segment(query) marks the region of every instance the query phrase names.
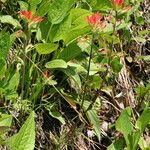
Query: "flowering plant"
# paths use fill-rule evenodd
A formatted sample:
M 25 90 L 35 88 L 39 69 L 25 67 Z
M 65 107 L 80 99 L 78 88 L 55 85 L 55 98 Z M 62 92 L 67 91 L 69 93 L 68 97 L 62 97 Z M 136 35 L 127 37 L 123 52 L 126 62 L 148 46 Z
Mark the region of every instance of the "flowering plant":
M 123 2 L 123 0 L 112 0 L 112 3 L 117 7 L 118 7 L 122 6 Z
M 20 17 L 24 19 L 27 19 L 28 22 L 31 22 L 37 24 L 43 21 L 43 18 L 39 16 L 32 16 L 32 11 L 30 10 L 31 11 L 21 10 L 19 13 Z
M 92 32 L 96 32 L 98 30 L 103 30 L 106 26 L 104 24 L 104 20 L 101 21 L 102 17 L 100 13 L 96 12 L 98 13 L 92 14 L 94 15 L 88 16 L 86 17 L 86 21 L 87 21 L 92 31 Z

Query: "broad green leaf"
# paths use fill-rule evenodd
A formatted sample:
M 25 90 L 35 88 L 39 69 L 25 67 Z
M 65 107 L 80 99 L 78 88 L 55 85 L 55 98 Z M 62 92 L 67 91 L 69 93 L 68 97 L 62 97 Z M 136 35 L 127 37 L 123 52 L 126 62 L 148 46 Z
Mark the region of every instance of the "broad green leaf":
M 11 127 L 12 121 L 12 116 L 7 114 L 0 114 L 0 135 L 3 134 L 7 133 L 7 130 L 8 132 L 10 125 Z
M 132 131 L 131 116 L 131 109 L 132 108 L 128 107 L 124 109 L 121 113 L 119 117 L 116 122 L 115 127 L 116 125 L 116 130 L 117 130 L 123 133 L 124 137 L 126 141 L 127 145 L 129 145 L 129 141 L 130 142 L 128 138 L 128 137 L 131 133 Z
M 78 38 L 84 35 L 88 32 L 89 32 L 89 28 L 87 25 L 86 27 L 78 29 L 73 30 L 75 29 L 70 30 L 70 32 L 66 33 L 64 37 L 64 41 L 66 45 L 68 45 L 72 42 L 76 40 Z
M 94 127 L 95 132 L 98 139 L 100 141 L 101 128 L 100 127 L 100 120 L 95 110 L 89 110 L 89 112 L 88 110 L 86 114 L 87 116 L 87 117 L 90 122 Z
M 5 126 L 10 127 L 12 122 L 12 116 L 7 114 L 0 114 L 0 127 L 3 126 Z
M 127 145 L 127 149 L 130 150 L 137 150 L 137 147 L 140 137 L 141 134 L 140 131 L 136 131 L 132 132 L 129 136 L 128 134 L 129 145 Z
M 104 0 L 106 1 L 102 0 L 97 0 L 97 3 L 95 5 L 94 10 L 109 11 L 108 10 L 112 9 L 111 1 L 109 0 Z
M 146 41 L 146 39 L 142 37 L 138 36 L 136 38 L 135 36 L 133 40 L 136 40 L 138 42 L 145 43 Z
M 138 119 L 136 123 L 136 127 L 142 132 L 144 131 L 146 126 L 150 123 L 150 107 L 146 108 L 145 108 L 142 114 Z
M 6 60 L 6 58 L 8 54 L 10 46 L 10 34 L 8 33 L 4 33 L 3 31 L 1 32 L 0 33 L 0 59 L 2 59 Z
M 81 89 L 81 81 L 79 76 L 76 71 L 76 68 L 74 67 L 69 66 L 65 69 L 61 69 L 66 75 L 73 79 L 79 88 Z
M 39 7 L 38 8 L 36 12 L 35 16 L 41 16 L 42 17 L 47 14 L 49 10 L 51 5 L 52 5 L 52 1 L 50 0 L 43 0 Z
M 5 88 L 5 90 L 9 91 L 7 92 L 9 93 L 11 91 L 15 91 L 18 87 L 20 79 L 20 73 L 17 71 L 11 78 L 8 83 L 8 84 Z
M 68 61 L 73 59 L 77 56 L 82 52 L 80 48 L 78 46 L 76 42 L 74 42 L 70 44 L 65 48 L 61 51 L 58 58 L 62 59 L 68 62 Z
M 20 27 L 21 29 L 21 26 L 19 22 L 11 16 L 9 15 L 2 15 L 4 16 L 0 16 L 0 22 L 3 23 L 7 23 L 13 25 L 16 29 L 16 27 Z
M 23 1 L 18 1 L 18 2 L 20 6 L 20 10 L 24 10 L 28 11 L 28 3 Z
M 56 50 L 58 48 L 58 44 L 50 43 L 39 43 L 35 45 L 36 49 L 39 54 L 49 54 Z
M 45 65 L 45 67 L 50 69 L 59 68 L 67 68 L 67 64 L 64 60 L 60 59 L 57 59 L 53 60 L 49 62 L 48 61 Z
M 64 39 L 64 35 L 69 32 L 69 31 L 71 27 L 71 23 L 72 19 L 69 15 L 69 17 L 66 17 L 59 25 L 56 31 L 56 28 L 55 30 L 55 34 L 53 39 L 53 43 L 54 42 Z M 55 26 L 54 27 L 55 29 Z M 51 37 L 51 34 L 50 35 Z
M 72 20 L 72 24 L 71 29 L 74 30 L 84 28 L 86 26 L 88 26 L 88 24 L 86 20 L 86 16 L 93 14 L 89 11 L 85 9 L 77 8 L 74 9 L 72 9 L 70 13 L 70 16 Z
M 29 0 L 29 1 L 31 8 L 32 12 L 35 13 L 38 3 L 39 4 L 43 1 L 41 0 Z
M 110 64 L 110 65 L 112 68 L 113 72 L 118 73 L 119 73 L 122 68 L 122 64 L 120 64 L 120 59 L 118 58 L 113 58 Z
M 87 71 L 84 67 L 77 63 L 74 63 L 70 61 L 70 62 L 67 63 L 69 66 L 77 68 L 76 69 L 77 73 L 82 73 L 80 72 L 87 73 Z
M 35 120 L 34 122 L 35 113 L 33 112 L 32 111 L 28 118 L 25 122 L 21 128 L 18 133 L 8 139 L 6 143 L 7 143 L 8 147 L 12 150 L 33 150 L 35 146 Z
M 65 120 L 64 119 L 58 111 L 49 111 L 49 113 L 52 117 L 57 119 L 63 124 L 65 124 Z
M 90 30 L 88 25 L 86 21 L 86 16 L 93 14 L 89 11 L 84 9 L 78 8 L 75 9 L 72 9 L 69 16 L 61 23 L 56 34 L 54 38 L 54 41 L 61 40 L 59 39 L 64 39 L 65 43 L 67 44 L 75 39 L 80 36 L 85 34 L 86 33 Z
M 67 14 L 67 13 L 73 5 L 75 2 L 75 0 L 62 0 L 64 1 L 60 0 L 54 0 L 52 3 L 52 4 L 49 8 L 48 16 L 49 20 L 52 24 L 57 24 L 61 22 L 65 17 Z
M 121 138 L 117 140 L 109 146 L 108 145 L 107 150 L 123 150 L 124 142 L 124 140 L 125 139 Z

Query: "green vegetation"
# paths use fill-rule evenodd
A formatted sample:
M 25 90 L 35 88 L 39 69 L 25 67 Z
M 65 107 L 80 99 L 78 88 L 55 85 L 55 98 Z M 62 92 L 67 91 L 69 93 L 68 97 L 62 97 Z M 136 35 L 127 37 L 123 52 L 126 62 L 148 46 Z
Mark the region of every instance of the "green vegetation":
M 43 0 L 1 0 L 0 3 L 0 103 L 0 149 L 17 150 L 118 150 L 150 150 L 150 71 L 149 67 L 150 63 L 149 18 L 149 0 Z

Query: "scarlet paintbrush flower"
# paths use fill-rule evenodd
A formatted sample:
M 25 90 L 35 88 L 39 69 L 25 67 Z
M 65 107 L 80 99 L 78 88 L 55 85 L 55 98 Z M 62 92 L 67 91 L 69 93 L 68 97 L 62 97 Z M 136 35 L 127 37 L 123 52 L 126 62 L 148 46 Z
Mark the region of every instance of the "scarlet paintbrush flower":
M 112 0 L 113 4 L 117 7 L 119 7 L 123 4 L 123 0 Z
M 92 31 L 94 31 L 98 29 L 102 29 L 101 30 L 105 28 L 103 25 L 103 22 L 105 21 L 101 21 L 102 16 L 101 15 L 101 14 L 97 12 L 98 13 L 93 14 L 92 16 L 88 16 L 86 17 L 86 21 L 87 21 Z
M 23 18 L 28 19 L 26 20 L 31 20 L 32 18 L 32 12 L 30 11 L 23 10 L 19 12 L 20 17 Z
M 42 22 L 43 20 L 43 18 L 39 16 L 35 17 L 33 17 L 32 21 L 37 24 L 38 23 Z
M 19 13 L 20 17 L 23 18 L 27 19 L 29 22 L 32 22 L 36 24 L 41 22 L 42 20 L 43 22 L 43 18 L 39 16 L 32 16 L 32 11 L 30 10 L 31 11 L 21 10 Z

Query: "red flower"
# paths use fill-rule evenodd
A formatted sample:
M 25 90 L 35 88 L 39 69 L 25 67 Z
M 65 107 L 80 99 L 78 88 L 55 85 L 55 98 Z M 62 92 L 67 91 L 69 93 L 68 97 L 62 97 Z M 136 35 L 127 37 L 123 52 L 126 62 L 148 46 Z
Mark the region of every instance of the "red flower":
M 32 11 L 30 10 L 31 11 L 21 10 L 19 13 L 20 17 L 23 18 L 24 18 L 31 22 L 36 23 L 36 24 L 41 22 L 42 20 L 43 22 L 43 18 L 39 16 L 32 16 Z
M 92 31 L 94 30 L 95 32 L 95 30 L 101 28 L 99 29 L 104 29 L 105 27 L 103 25 L 104 19 L 103 21 L 99 20 L 102 18 L 101 14 L 97 12 L 98 13 L 93 14 L 92 16 L 88 16 L 86 17 L 86 21 L 87 21 Z
M 27 20 L 31 20 L 32 18 L 32 12 L 30 11 L 23 10 L 19 12 L 20 17 L 22 18 L 26 18 Z
M 120 7 L 123 3 L 123 0 L 112 0 L 112 1 L 116 7 Z
M 32 21 L 37 24 L 38 23 L 42 22 L 43 20 L 43 18 L 39 16 L 35 17 L 33 17 Z

